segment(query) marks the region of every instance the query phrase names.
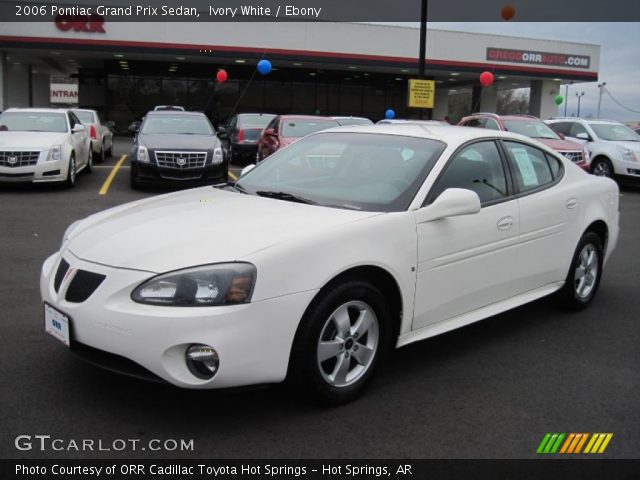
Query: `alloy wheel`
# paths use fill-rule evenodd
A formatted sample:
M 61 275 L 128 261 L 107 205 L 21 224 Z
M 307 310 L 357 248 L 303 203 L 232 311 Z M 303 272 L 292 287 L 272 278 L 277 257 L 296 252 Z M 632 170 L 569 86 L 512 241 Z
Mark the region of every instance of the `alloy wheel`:
M 324 325 L 317 344 L 317 362 L 322 378 L 329 384 L 335 387 L 346 387 L 356 382 L 365 374 L 372 364 L 378 348 L 380 336 L 378 319 L 373 309 L 365 303 L 360 301 L 350 301 L 340 306 L 329 316 Z
M 575 271 L 574 282 L 575 293 L 579 298 L 584 299 L 588 298 L 595 286 L 598 276 L 599 261 L 598 257 L 598 253 L 594 245 L 589 243 L 583 247 L 579 255 Z

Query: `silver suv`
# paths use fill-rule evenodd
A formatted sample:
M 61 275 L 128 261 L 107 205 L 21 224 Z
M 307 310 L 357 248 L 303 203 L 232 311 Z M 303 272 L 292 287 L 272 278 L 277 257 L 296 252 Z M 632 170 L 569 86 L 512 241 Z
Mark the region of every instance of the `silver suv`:
M 607 120 L 588 120 L 572 117 L 565 118 L 554 118 L 545 122 L 559 134 L 564 135 L 567 139 L 584 144 L 591 155 L 592 160 L 591 167 L 591 172 L 596 175 L 631 180 L 640 180 L 640 136 L 628 127 L 619 122 Z

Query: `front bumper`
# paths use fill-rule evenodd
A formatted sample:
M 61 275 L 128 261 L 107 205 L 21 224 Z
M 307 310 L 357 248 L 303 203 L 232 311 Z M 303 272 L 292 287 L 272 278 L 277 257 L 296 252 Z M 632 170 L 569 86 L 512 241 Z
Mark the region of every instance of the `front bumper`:
M 36 165 L 16 167 L 12 167 L 0 166 L 0 182 L 32 182 L 36 183 L 47 182 L 58 182 L 66 180 L 68 165 L 63 161 L 47 161 L 45 159 L 47 152 L 42 152 Z
M 114 268 L 83 261 L 67 250 L 63 255 L 73 270 L 62 282 L 58 292 L 54 288 L 54 277 L 62 255 L 57 253 L 47 259 L 42 268 L 40 286 L 42 299 L 71 317 L 72 350 L 75 342 L 83 351 L 85 346 L 122 357 L 131 361 L 169 383 L 186 388 L 225 388 L 279 382 L 285 379 L 292 343 L 300 320 L 316 291 L 301 292 L 249 304 L 217 307 L 162 307 L 137 304 L 130 299 L 130 291 L 155 273 Z M 209 345 L 217 351 L 220 359 L 219 370 L 211 380 L 202 380 L 192 375 L 185 362 L 185 353 L 188 346 L 195 343 Z M 65 299 L 67 289 L 78 269 L 105 275 L 105 279 L 87 300 L 81 303 L 72 303 Z
M 139 183 L 154 183 L 183 182 L 208 184 L 221 183 L 226 183 L 228 179 L 228 166 L 226 162 L 218 165 L 207 165 L 201 168 L 181 169 L 159 167 L 152 163 L 140 162 L 136 160 L 131 161 L 132 174 Z

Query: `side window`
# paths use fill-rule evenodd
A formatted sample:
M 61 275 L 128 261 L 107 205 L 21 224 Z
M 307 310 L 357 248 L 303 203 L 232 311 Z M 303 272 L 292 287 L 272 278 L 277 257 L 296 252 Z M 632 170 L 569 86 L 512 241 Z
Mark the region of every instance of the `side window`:
M 464 126 L 480 128 L 483 128 L 485 123 L 484 119 L 478 118 L 472 118 L 466 122 Z
M 520 192 L 524 192 L 537 189 L 553 182 L 560 170 L 560 166 L 556 164 L 552 166 L 549 162 L 546 154 L 542 151 L 536 148 L 520 143 L 505 141 L 504 144 L 509 154 L 514 174 L 517 187 Z M 554 176 L 554 169 L 557 171 Z
M 569 135 L 571 128 L 571 123 L 569 122 L 559 122 L 555 123 L 548 124 L 555 132 L 564 134 L 565 136 L 569 136 Z
M 583 133 L 587 134 L 588 133 L 584 127 L 579 123 L 575 122 L 573 122 L 572 124 L 571 122 L 571 127 L 570 132 L 568 136 L 573 137 L 577 137 L 578 133 Z
M 71 112 L 68 112 L 68 117 L 70 128 L 72 131 L 76 124 L 80 122 L 76 122 L 75 117 Z
M 237 121 L 238 117 L 236 116 L 235 116 L 231 118 L 231 119 L 228 126 L 229 133 L 233 132 L 235 129 L 237 125 Z
M 552 156 L 546 153 L 546 157 L 550 167 L 552 174 L 552 176 L 554 180 L 559 177 L 562 171 L 562 164 L 559 160 Z
M 484 127 L 488 129 L 499 130 L 500 130 L 500 128 L 498 124 L 494 119 L 490 118 L 487 118 Z
M 444 173 L 438 180 L 429 197 L 430 203 L 445 190 L 449 188 L 460 188 L 472 190 L 477 193 L 483 205 L 487 203 L 503 199 L 508 196 L 505 172 L 497 146 L 494 141 L 481 141 L 466 147 L 457 154 L 446 167 Z

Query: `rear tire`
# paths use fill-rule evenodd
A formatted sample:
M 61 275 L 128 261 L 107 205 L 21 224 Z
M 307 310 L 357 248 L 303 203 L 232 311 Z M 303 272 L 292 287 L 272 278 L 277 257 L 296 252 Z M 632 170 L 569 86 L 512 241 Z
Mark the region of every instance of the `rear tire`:
M 587 307 L 596 295 L 602 275 L 603 252 L 603 248 L 601 240 L 599 236 L 593 232 L 589 231 L 584 234 L 580 240 L 573 256 L 572 262 L 563 287 L 558 293 L 558 297 L 562 305 L 567 308 L 573 310 L 581 310 Z
M 137 178 L 137 169 L 133 163 L 130 168 L 130 187 L 133 189 L 139 189 L 140 187 L 140 183 Z
M 353 400 L 362 392 L 372 379 L 376 368 L 390 343 L 391 331 L 391 316 L 388 304 L 382 293 L 374 286 L 362 280 L 352 279 L 334 286 L 321 297 L 315 300 L 304 315 L 295 337 L 291 355 L 287 383 L 293 392 L 312 402 L 327 405 L 339 405 Z
M 106 158 L 106 154 L 104 146 L 102 143 L 100 151 L 97 153 L 93 152 L 93 160 L 97 163 L 104 163 Z

